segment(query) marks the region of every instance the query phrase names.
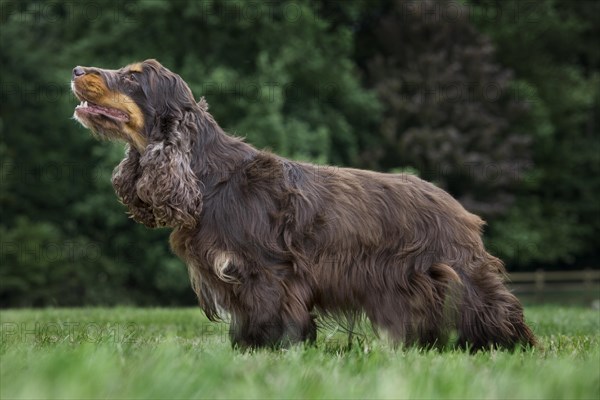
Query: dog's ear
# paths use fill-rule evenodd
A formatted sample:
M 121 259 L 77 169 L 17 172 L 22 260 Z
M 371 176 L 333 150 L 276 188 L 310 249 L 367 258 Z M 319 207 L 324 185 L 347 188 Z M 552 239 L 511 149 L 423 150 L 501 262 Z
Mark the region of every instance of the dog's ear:
M 174 119 L 161 119 L 156 123 L 150 136 L 150 141 L 139 161 L 141 174 L 136 184 L 136 192 L 140 199 L 151 206 L 157 226 L 162 226 L 192 228 L 196 226 L 202 209 L 202 194 L 200 188 L 200 183 L 191 167 L 191 158 L 192 152 L 190 127 L 185 125 L 185 121 Z
M 140 83 L 142 90 L 148 101 L 148 105 L 150 109 L 150 113 L 161 119 L 182 119 L 187 111 L 191 111 L 196 109 L 197 105 L 191 90 L 185 81 L 178 75 L 170 71 L 155 60 L 147 60 L 144 62 L 145 72 Z
M 128 207 L 131 217 L 136 221 L 152 228 L 156 227 L 156 220 L 149 204 L 142 201 L 137 194 L 136 184 L 139 179 L 141 172 L 139 161 L 141 157 L 139 151 L 132 147 L 127 148 L 126 156 L 114 170 L 112 176 L 112 183 L 115 190 L 120 201 Z

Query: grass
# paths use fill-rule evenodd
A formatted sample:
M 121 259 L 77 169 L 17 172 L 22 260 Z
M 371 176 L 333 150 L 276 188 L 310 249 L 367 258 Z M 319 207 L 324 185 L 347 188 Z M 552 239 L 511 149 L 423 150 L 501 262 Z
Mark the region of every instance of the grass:
M 513 352 L 490 351 L 473 354 L 455 350 L 394 349 L 383 340 L 370 336 L 360 338 L 348 349 L 344 338 L 330 329 L 321 331 L 317 347 L 297 346 L 286 350 L 243 353 L 231 350 L 225 325 L 209 323 L 198 309 L 138 309 L 134 308 L 90 309 L 0 310 L 1 335 L 0 350 L 0 395 L 2 399 L 23 398 L 89 399 L 136 398 L 358 398 L 551 399 L 598 399 L 600 394 L 600 313 L 593 309 L 539 306 L 526 308 L 526 316 L 541 342 L 541 348 Z

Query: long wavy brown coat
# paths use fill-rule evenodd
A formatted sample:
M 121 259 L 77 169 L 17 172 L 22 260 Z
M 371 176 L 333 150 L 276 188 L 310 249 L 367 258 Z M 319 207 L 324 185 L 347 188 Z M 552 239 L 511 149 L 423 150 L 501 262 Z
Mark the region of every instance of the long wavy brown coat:
M 255 148 L 225 133 L 210 115 L 204 102 L 197 103 L 184 81 L 152 59 L 116 70 L 76 67 L 73 72 L 73 91 L 82 102 L 74 117 L 101 137 L 128 141 L 127 156 L 114 171 L 113 184 L 120 200 L 127 205 L 133 218 L 149 227 L 172 227 L 171 247 L 188 266 L 194 290 L 207 317 L 215 319 L 221 309 L 231 316 L 231 339 L 238 346 L 268 346 L 316 339 L 315 309 L 330 315 L 352 315 L 363 311 L 375 327 L 385 330 L 396 340 L 408 344 L 432 345 L 444 343 L 451 329 L 457 329 L 459 344 L 477 349 L 494 345 L 512 347 L 519 343 L 534 344 L 534 336 L 525 323 L 520 302 L 503 286 L 503 263 L 485 251 L 481 236 L 483 220 L 467 211 L 446 192 L 416 177 L 404 174 L 386 174 L 354 169 L 324 167 L 292 161 Z

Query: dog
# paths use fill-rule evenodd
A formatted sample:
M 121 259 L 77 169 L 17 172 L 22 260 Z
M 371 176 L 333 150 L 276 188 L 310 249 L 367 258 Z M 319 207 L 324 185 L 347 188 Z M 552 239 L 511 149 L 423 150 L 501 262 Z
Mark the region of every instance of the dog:
M 485 250 L 482 240 L 483 220 L 465 210 L 452 196 L 434 185 L 410 174 L 388 174 L 349 168 L 330 168 L 293 161 L 255 148 L 239 138 L 226 134 L 213 118 L 204 99 L 197 103 L 185 80 L 152 59 L 114 70 L 77 66 L 72 73 L 72 91 L 81 102 L 75 109 L 74 118 L 100 138 L 127 142 L 126 156 L 113 172 L 112 182 L 120 201 L 127 206 L 133 219 L 151 228 L 171 227 L 170 247 L 186 263 L 199 304 L 211 321 L 229 314 L 231 342 L 238 348 L 273 347 L 317 339 L 317 312 L 330 316 L 366 315 L 375 329 L 386 331 L 396 343 L 428 347 L 446 343 L 451 332 L 457 331 L 457 345 L 474 349 L 536 345 L 535 337 L 525 322 L 521 303 L 504 286 L 504 264 Z

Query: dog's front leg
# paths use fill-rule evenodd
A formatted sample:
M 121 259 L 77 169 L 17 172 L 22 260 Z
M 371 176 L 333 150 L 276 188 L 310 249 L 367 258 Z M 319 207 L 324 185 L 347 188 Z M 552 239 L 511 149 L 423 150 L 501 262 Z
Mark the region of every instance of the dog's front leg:
M 316 339 L 317 328 L 313 318 L 309 316 L 301 323 L 287 319 L 282 316 L 275 316 L 271 319 L 267 320 L 263 317 L 250 316 L 246 315 L 242 316 L 232 316 L 230 328 L 230 336 L 233 347 L 243 349 L 251 348 L 268 347 L 276 348 L 281 347 L 286 347 L 292 344 L 306 341 L 312 344 Z
M 239 348 L 274 347 L 280 347 L 304 341 L 315 342 L 317 328 L 305 302 L 294 289 L 295 285 L 275 279 L 272 275 L 266 273 L 257 275 L 240 285 L 236 290 L 237 294 L 238 308 L 232 312 L 232 319 L 230 327 L 230 336 L 233 346 Z
M 230 326 L 230 336 L 233 347 L 241 349 L 264 347 L 277 347 L 281 346 L 283 341 L 285 328 L 281 317 L 276 315 L 269 318 L 264 318 L 267 316 L 251 315 L 232 315 L 232 320 Z

